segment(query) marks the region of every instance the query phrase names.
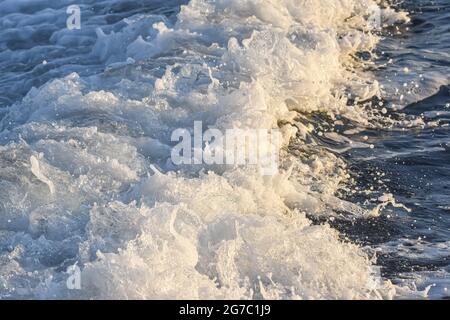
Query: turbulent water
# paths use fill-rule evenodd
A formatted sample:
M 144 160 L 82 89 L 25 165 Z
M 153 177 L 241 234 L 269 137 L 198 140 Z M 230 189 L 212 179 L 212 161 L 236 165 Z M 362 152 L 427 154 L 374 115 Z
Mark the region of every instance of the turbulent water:
M 450 75 L 450 5 L 447 0 L 393 2 L 369 0 L 190 0 L 93 1 L 1 0 L 0 11 L 0 298 L 165 299 L 358 299 L 447 298 L 450 281 L 450 178 L 449 173 Z M 254 166 L 214 165 L 176 166 L 171 160 L 172 133 L 181 127 L 193 131 L 194 121 L 202 121 L 204 129 L 279 129 L 284 137 L 279 145 L 271 141 L 259 148 L 278 147 L 280 154 L 279 174 L 265 176 Z M 75 4 L 81 7 L 81 29 L 68 30 L 66 7 Z M 80 289 L 67 286 L 74 265 L 80 269 Z

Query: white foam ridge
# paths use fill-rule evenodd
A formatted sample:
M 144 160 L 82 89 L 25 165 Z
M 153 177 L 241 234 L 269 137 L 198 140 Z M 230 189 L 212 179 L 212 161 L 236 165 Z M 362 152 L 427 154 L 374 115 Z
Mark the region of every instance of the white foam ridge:
M 380 39 L 370 18 L 379 13 L 385 24 L 406 20 L 405 16 L 370 0 L 192 0 L 182 7 L 175 23 L 160 15 L 141 13 L 127 19 L 120 29 L 108 32 L 98 27 L 96 43 L 85 58 L 97 57 L 105 66 L 104 71 L 82 76 L 75 72 L 32 89 L 23 100 L 8 107 L 0 123 L 0 298 L 167 299 L 391 299 L 406 294 L 407 290 L 382 278 L 374 260 L 360 247 L 342 239 L 340 233 L 326 224 L 314 224 L 310 217 L 344 212 L 353 217 L 371 216 L 371 210 L 337 198 L 336 193 L 349 178 L 345 162 L 326 149 L 310 155 L 294 156 L 287 148 L 292 143 L 314 146 L 318 142 L 311 137 L 312 128 L 297 120 L 317 111 L 332 119 L 347 119 L 363 126 L 370 124 L 370 117 L 361 105 L 348 103 L 349 96 L 364 101 L 380 94 L 379 84 L 370 73 L 361 69 L 355 53 L 371 51 Z M 204 165 L 176 167 L 171 161 L 171 133 L 178 128 L 192 128 L 195 121 L 202 121 L 204 128 L 229 129 L 280 129 L 283 134 L 279 174 L 264 177 L 252 166 Z M 66 285 L 68 267 L 76 263 L 81 268 L 81 290 L 69 290 Z M 0 6 L 12 14 L 26 2 L 6 0 Z M 28 23 L 35 24 L 46 17 L 48 1 L 38 1 L 41 12 Z

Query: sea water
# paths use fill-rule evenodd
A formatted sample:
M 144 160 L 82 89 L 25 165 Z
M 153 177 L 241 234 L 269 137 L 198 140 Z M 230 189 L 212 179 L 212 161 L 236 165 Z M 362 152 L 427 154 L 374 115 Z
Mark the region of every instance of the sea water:
M 369 0 L 220 0 L 162 1 L 78 0 L 54 1 L 3 0 L 0 9 L 0 298 L 236 299 L 355 299 L 448 298 L 450 209 L 448 165 L 449 117 L 449 1 L 407 1 L 401 4 Z M 276 145 L 281 160 L 276 174 L 264 175 L 254 166 L 222 164 L 175 165 L 172 160 L 173 132 L 179 129 L 193 130 L 196 121 L 213 130 L 280 130 L 283 139 Z M 79 7 L 80 27 L 68 28 L 68 6 Z M 260 149 L 275 147 L 269 139 Z

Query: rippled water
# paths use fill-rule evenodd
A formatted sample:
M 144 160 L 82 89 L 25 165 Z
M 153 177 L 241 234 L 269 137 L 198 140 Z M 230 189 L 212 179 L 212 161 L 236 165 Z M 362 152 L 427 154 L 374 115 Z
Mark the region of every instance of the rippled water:
M 371 0 L 275 1 L 156 1 L 46 1 L 4 0 L 0 6 L 0 298 L 204 298 L 358 299 L 419 297 L 449 298 L 450 274 L 449 118 L 450 112 L 450 3 L 446 1 L 407 1 L 391 6 L 398 12 L 408 12 L 412 21 L 406 23 L 404 14 L 388 10 L 379 11 L 386 25 L 379 31 L 366 22 L 375 3 Z M 213 128 L 282 128 L 286 142 L 282 149 L 281 175 L 264 179 L 251 168 L 210 167 L 176 168 L 170 161 L 170 134 L 178 127 L 190 128 L 199 119 Z M 82 29 L 66 30 L 66 6 L 76 3 L 82 8 Z M 82 290 L 68 290 L 66 268 L 76 263 L 81 269 Z M 261 113 L 261 103 L 268 109 Z
M 450 76 L 450 2 L 445 1 L 407 1 L 400 6 L 410 12 L 412 17 L 411 26 L 400 28 L 400 35 L 397 30 L 388 30 L 388 36 L 378 48 L 381 63 L 389 63 L 386 67 L 376 72 L 377 76 L 386 86 L 386 102 L 392 109 L 401 111 L 389 113 L 391 117 L 398 118 L 421 117 L 425 123 L 405 129 L 366 131 L 360 134 L 367 135 L 375 147 L 373 152 L 352 153 L 345 155 L 354 167 L 360 184 L 373 186 L 377 190 L 394 193 L 397 200 L 412 210 L 410 214 L 400 211 L 393 211 L 389 219 L 385 217 L 372 221 L 361 221 L 343 228 L 361 242 L 379 248 L 380 255 L 379 262 L 384 268 L 385 276 L 400 281 L 416 280 L 420 288 L 432 285 L 429 294 L 433 297 L 448 297 L 448 289 L 450 281 L 450 251 L 449 244 L 450 232 L 449 153 L 450 133 L 449 128 Z

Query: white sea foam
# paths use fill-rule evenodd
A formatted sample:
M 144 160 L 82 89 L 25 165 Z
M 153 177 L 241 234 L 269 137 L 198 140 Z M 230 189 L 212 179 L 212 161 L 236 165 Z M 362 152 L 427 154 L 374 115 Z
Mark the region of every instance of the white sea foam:
M 358 51 L 370 51 L 380 39 L 369 31 L 374 27 L 368 21 L 376 5 L 372 0 L 217 0 L 193 0 L 182 8 L 174 25 L 162 16 L 140 14 L 128 19 L 123 27 L 110 33 L 97 29 L 97 42 L 86 58 L 97 57 L 106 67 L 103 73 L 82 77 L 75 73 L 31 90 L 22 101 L 11 106 L 0 122 L 0 291 L 1 297 L 74 298 L 186 298 L 219 299 L 283 298 L 287 299 L 394 298 L 400 289 L 381 278 L 374 263 L 360 247 L 341 241 L 338 232 L 326 225 L 312 225 L 307 215 L 333 215 L 336 209 L 359 216 L 364 209 L 336 198 L 335 193 L 347 178 L 345 163 L 326 150 L 302 160 L 291 156 L 282 148 L 283 164 L 279 175 L 263 177 L 251 167 L 199 166 L 176 167 L 170 162 L 171 134 L 176 128 L 192 128 L 194 121 L 202 121 L 205 127 L 223 130 L 233 128 L 282 129 L 285 147 L 294 139 L 307 144 L 311 129 L 295 120 L 300 114 L 320 111 L 332 118 L 339 116 L 365 125 L 370 121 L 361 107 L 347 105 L 348 93 L 363 100 L 379 94 L 379 85 L 369 74 L 358 71 L 356 61 L 349 56 Z M 82 290 L 67 290 L 65 269 L 76 262 L 80 265 Z M 4 1 L 1 8 L 13 14 L 25 5 L 25 1 Z M 63 31 L 55 33 L 56 42 L 79 39 Z M 37 16 L 46 14 L 47 1 L 39 1 Z M 402 16 L 387 10 L 390 19 Z

